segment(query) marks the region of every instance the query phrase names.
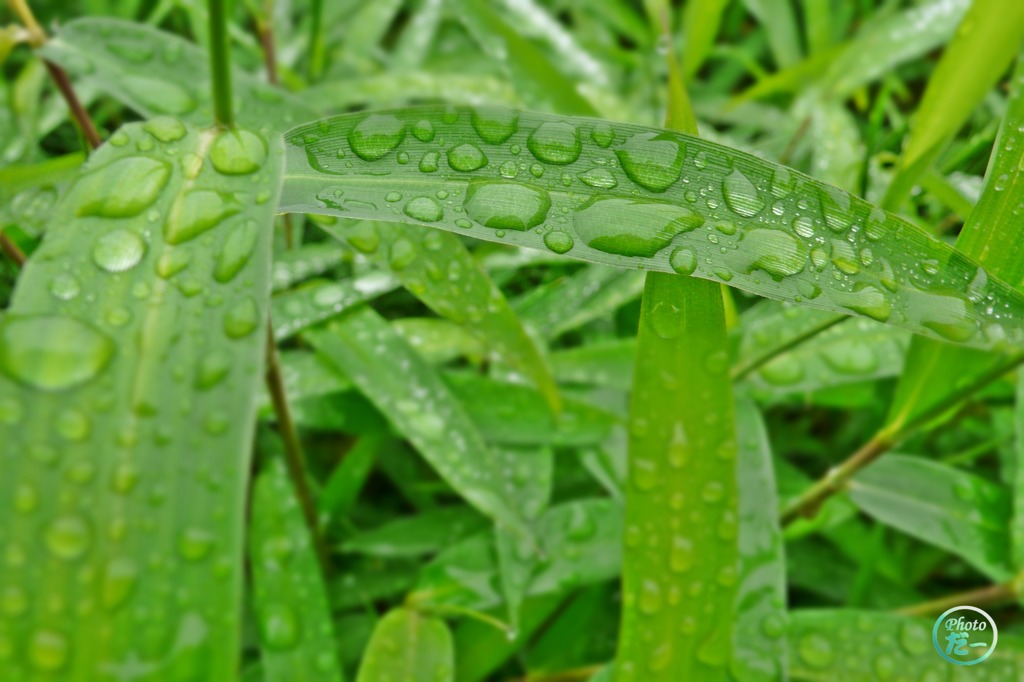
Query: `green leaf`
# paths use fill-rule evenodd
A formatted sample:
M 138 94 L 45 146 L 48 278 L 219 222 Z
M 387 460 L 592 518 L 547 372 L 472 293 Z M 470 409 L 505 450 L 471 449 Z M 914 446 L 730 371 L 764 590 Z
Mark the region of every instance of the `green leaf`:
M 932 640 L 933 619 L 913 618 L 889 613 L 846 609 L 802 609 L 792 612 L 789 641 L 792 679 L 797 682 L 858 682 L 862 680 L 897 678 L 903 673 L 913 672 L 918 678 L 956 681 L 978 679 L 1006 680 L 1019 679 L 1022 671 L 1020 640 L 1000 631 L 998 647 L 979 669 L 963 666 L 952 666 L 937 655 Z
M 482 343 L 492 361 L 529 378 L 556 410 L 560 404 L 558 390 L 545 357 L 510 307 L 502 292 L 487 275 L 456 235 L 434 230 L 427 231 L 410 226 L 382 223 L 348 223 L 324 227 L 327 232 L 340 239 L 344 239 L 378 266 L 391 272 L 408 290 L 436 313 L 464 327 Z
M 384 557 L 409 557 L 435 553 L 487 527 L 486 520 L 469 507 L 451 506 L 423 512 L 411 517 L 403 517 L 377 528 L 363 532 L 345 541 L 340 548 L 345 552 Z
M 340 465 L 334 469 L 321 491 L 317 501 L 319 512 L 330 520 L 346 516 L 351 510 L 369 475 L 383 438 L 378 436 L 367 436 L 360 439 L 346 454 Z
M 1018 573 L 1024 569 L 1024 373 L 1018 373 L 1014 426 L 1016 438 L 1013 465 L 1013 478 L 1010 483 L 1012 494 L 1012 508 L 1010 520 L 1011 560 L 1011 565 Z
M 461 406 L 433 369 L 417 356 L 387 323 L 371 308 L 365 306 L 347 312 L 329 323 L 322 331 L 310 332 L 304 336 L 326 359 L 343 371 L 463 498 L 485 514 L 522 537 L 531 537 L 521 513 L 503 486 L 498 473 L 499 462 Z
M 109 18 L 83 18 L 66 23 L 40 51 L 42 55 L 60 65 L 74 77 L 102 89 L 145 116 L 172 115 L 201 125 L 213 119 L 212 102 L 208 81 L 195 75 L 210 73 L 206 51 L 181 37 L 140 24 Z M 268 125 L 274 130 L 281 131 L 315 117 L 316 111 L 301 99 L 241 71 L 234 71 L 232 78 L 236 100 L 236 117 L 240 123 L 254 127 Z
M 700 68 L 710 54 L 729 0 L 692 0 L 683 6 L 683 23 L 685 38 L 681 59 L 686 80 L 690 81 Z
M 391 611 L 377 624 L 358 674 L 357 682 L 390 682 L 397 679 L 406 682 L 452 682 L 454 678 L 454 657 L 451 633 L 443 620 L 421 614 L 411 609 L 399 608 Z
M 335 634 L 319 561 L 295 493 L 282 460 L 275 458 L 267 462 L 263 471 L 258 475 L 254 486 L 249 548 L 253 587 L 252 602 L 259 626 L 262 664 L 265 682 L 339 681 L 343 678 L 336 651 Z
M 920 458 L 895 455 L 888 455 L 860 473 L 848 485 L 849 498 L 863 511 L 883 523 L 959 556 L 995 581 L 1005 581 L 1011 577 L 1008 528 L 1010 515 L 1010 499 L 1004 488 L 972 474 Z
M 398 280 L 386 273 L 371 272 L 364 275 L 335 282 L 319 281 L 273 297 L 270 315 L 274 324 L 274 337 L 277 342 L 284 341 L 307 329 L 336 316 L 346 310 L 396 289 L 399 285 Z
M 281 171 L 280 139 L 240 131 L 197 130 L 166 117 L 122 128 L 91 157 L 68 195 L 56 206 L 45 241 L 25 267 L 8 313 L 0 324 L 0 432 L 0 496 L 18 501 L 0 514 L 9 560 L 0 569 L 0 580 L 11 595 L 24 597 L 19 617 L 0 620 L 0 633 L 23 655 L 4 663 L 5 674 L 19 679 L 58 672 L 63 680 L 90 680 L 133 673 L 141 667 L 168 681 L 210 677 L 227 680 L 235 674 L 239 643 L 245 489 L 264 354 L 267 291 L 270 285 L 270 230 Z M 265 196 L 263 203 L 242 204 L 236 196 Z M 142 624 L 135 615 L 140 612 L 153 614 Z M 59 601 L 67 610 L 49 608 Z
M 617 660 L 619 676 L 671 680 L 700 675 L 701 679 L 725 679 L 731 649 L 733 601 L 736 593 L 736 434 L 731 389 L 725 374 L 728 364 L 721 293 L 715 283 L 663 275 L 647 278 L 638 341 L 637 363 L 630 414 L 630 483 L 626 498 L 626 548 L 623 570 L 623 621 Z M 693 584 L 713 586 L 699 601 L 677 600 Z M 702 500 L 700 508 L 686 505 L 697 500 Z
M 787 67 L 799 61 L 801 54 L 800 38 L 793 6 L 789 0 L 744 0 L 744 4 L 763 26 L 776 64 L 780 67 Z
M 286 290 L 315 276 L 323 275 L 343 263 L 350 254 L 340 245 L 330 242 L 304 245 L 275 254 L 273 266 L 273 290 L 277 292 Z
M 1019 288 L 1024 282 L 1024 222 L 1019 220 L 1018 214 L 1024 201 L 1024 170 L 1021 163 L 1024 151 L 1024 61 L 1019 61 L 1011 83 L 1011 97 L 993 152 L 981 197 L 968 219 L 957 241 L 957 248 L 980 262 L 988 275 L 1002 278 Z M 915 338 L 908 352 L 905 371 L 898 386 L 887 418 L 886 429 L 893 433 L 904 433 L 953 407 L 980 387 L 1000 376 L 1020 361 L 1019 353 L 1010 356 L 982 353 Z
M 900 165 L 883 202 L 888 208 L 896 208 L 915 182 L 959 129 L 1019 53 L 1024 39 L 1024 4 L 1012 3 L 1008 5 L 1000 0 L 974 0 L 960 24 L 959 30 L 947 47 L 933 74 L 912 122 L 900 159 Z
M 788 617 L 786 610 L 786 568 L 782 535 L 776 515 L 764 512 L 778 507 L 771 449 L 765 425 L 755 406 L 748 401 L 741 400 L 736 403 L 738 439 L 737 481 L 739 525 L 739 577 L 735 611 L 734 648 L 731 669 L 736 678 L 745 682 L 770 682 L 787 678 L 788 664 L 783 636 L 787 627 Z
M 643 289 L 644 272 L 624 270 L 604 266 L 590 265 L 576 272 L 547 284 L 536 287 L 515 304 L 516 311 L 521 319 L 545 338 L 552 339 L 594 320 L 608 316 L 620 307 L 639 298 Z
M 868 316 L 920 334 L 986 349 L 1024 342 L 1024 296 L 995 278 L 979 276 L 978 265 L 931 235 L 863 201 L 790 170 L 707 141 L 665 130 L 537 114 L 429 107 L 339 116 L 292 130 L 283 210 L 414 223 L 533 248 L 551 249 L 585 261 L 693 274 L 763 295 L 840 313 Z M 611 177 L 594 188 L 578 178 L 600 171 Z M 685 179 L 706 189 L 704 198 L 679 181 L 685 170 Z M 613 172 L 598 164 L 621 163 L 624 170 Z M 402 203 L 385 202 L 388 193 L 402 194 Z M 397 154 L 408 154 L 410 163 L 398 163 Z M 448 193 L 443 203 L 434 198 L 439 190 Z

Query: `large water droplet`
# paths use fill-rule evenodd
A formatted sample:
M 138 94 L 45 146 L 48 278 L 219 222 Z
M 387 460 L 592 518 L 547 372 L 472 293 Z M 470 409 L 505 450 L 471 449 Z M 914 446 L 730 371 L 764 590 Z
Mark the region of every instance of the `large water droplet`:
M 669 260 L 670 267 L 677 273 L 684 275 L 691 275 L 696 269 L 697 261 L 697 257 L 693 250 L 683 247 L 678 247 L 672 251 Z
M 164 231 L 165 241 L 170 244 L 175 245 L 186 242 L 213 228 L 223 220 L 239 212 L 240 208 L 230 197 L 211 190 L 193 189 L 177 197 L 168 216 Z
M 259 136 L 250 131 L 240 130 L 226 130 L 219 133 L 213 145 L 210 158 L 215 169 L 224 175 L 241 175 L 255 172 L 262 166 L 266 158 L 267 151 L 266 144 Z
M 122 218 L 135 216 L 150 206 L 157 198 L 166 185 L 170 177 L 170 166 L 165 162 L 141 156 L 135 156 L 116 160 L 82 176 L 75 185 L 75 196 L 79 198 L 79 206 L 77 212 L 78 216 L 97 216 L 113 218 Z M 117 187 L 117 191 L 110 190 Z
M 468 188 L 464 205 L 467 215 L 480 224 L 496 229 L 509 229 L 523 231 L 540 224 L 544 221 L 551 206 L 550 196 L 542 189 L 527 185 L 499 181 L 473 180 Z
M 649 190 L 656 192 L 663 192 L 679 179 L 684 157 L 684 147 L 675 136 L 669 133 L 650 133 L 638 133 L 629 139 L 615 152 L 624 171 L 634 182 Z
M 813 633 L 809 633 L 800 638 L 798 645 L 798 651 L 801 658 L 807 665 L 816 668 L 823 668 L 827 667 L 832 663 L 834 656 L 832 646 L 828 638 L 821 634 Z
M 518 114 L 510 110 L 492 107 L 481 106 L 471 110 L 471 124 L 483 141 L 492 144 L 500 144 L 504 142 L 516 132 L 518 124 Z
M 50 291 L 52 295 L 61 300 L 72 300 L 78 296 L 81 290 L 81 286 L 77 278 L 69 273 L 61 273 L 56 275 L 51 282 L 50 287 Z
M 194 562 L 201 560 L 208 556 L 214 544 L 214 539 L 213 535 L 204 529 L 194 527 L 185 529 L 179 537 L 178 546 L 179 552 L 184 559 Z
M 93 251 L 93 258 L 97 266 L 109 272 L 115 273 L 126 271 L 136 266 L 141 260 L 145 252 L 145 244 L 140 236 L 127 229 L 118 229 L 107 233 L 98 239 Z
M 289 605 L 281 603 L 270 603 L 263 606 L 259 621 L 262 642 L 270 649 L 280 651 L 290 649 L 297 644 L 301 636 L 299 619 Z
M 57 672 L 64 668 L 69 658 L 71 648 L 67 638 L 62 634 L 53 630 L 38 630 L 33 634 L 29 644 L 29 660 L 36 669 L 47 672 Z
M 47 390 L 61 390 L 85 382 L 97 375 L 108 364 L 116 348 L 110 339 L 87 324 L 71 318 L 54 316 L 39 316 L 23 317 L 9 314 L 0 324 L 0 370 L 12 378 L 31 387 Z
M 478 146 L 470 143 L 464 143 L 453 148 L 448 151 L 447 156 L 449 166 L 456 171 L 465 172 L 469 172 L 477 170 L 487 164 L 487 158 Z
M 418 254 L 415 246 L 409 239 L 401 238 L 394 241 L 389 248 L 388 261 L 391 268 L 395 270 L 403 270 L 414 262 Z
M 558 165 L 564 165 L 574 162 L 579 158 L 582 148 L 578 129 L 569 123 L 556 121 L 543 122 L 529 137 L 527 145 L 531 153 L 540 161 Z
M 652 308 L 648 319 L 651 327 L 656 335 L 664 339 L 670 339 L 678 337 L 683 328 L 683 320 L 681 308 L 669 301 L 657 301 Z
M 258 233 L 256 223 L 250 220 L 234 228 L 228 236 L 217 258 L 214 274 L 216 280 L 223 283 L 228 282 L 236 276 L 249 260 L 254 250 Z
M 44 532 L 44 542 L 49 551 L 55 556 L 64 560 L 73 560 L 82 556 L 88 549 L 91 542 L 91 531 L 87 523 L 82 517 L 75 515 L 66 515 L 54 519 L 46 528 Z
M 594 125 L 591 131 L 591 138 L 599 147 L 606 148 L 610 146 L 614 139 L 614 132 L 611 126 L 607 123 L 599 122 Z
M 353 151 L 362 159 L 366 161 L 374 161 L 383 157 L 398 146 L 403 141 L 406 131 L 405 123 L 393 115 L 387 114 L 372 114 L 358 123 L 348 135 L 348 141 Z
M 723 195 L 728 206 L 734 213 L 744 217 L 753 217 L 762 211 L 765 206 L 765 202 L 753 182 L 739 170 L 735 170 L 724 179 L 722 187 Z
M 669 244 L 676 235 L 693 230 L 704 223 L 703 217 L 687 208 L 669 204 L 629 199 L 595 197 L 574 214 L 574 231 L 591 247 L 605 252 L 626 256 L 651 257 Z
M 225 351 L 217 350 L 212 352 L 204 354 L 200 360 L 196 372 L 194 386 L 200 390 L 207 390 L 217 385 L 226 378 L 230 370 L 231 364 L 231 358 Z
M 169 143 L 177 141 L 183 138 L 187 134 L 187 130 L 184 125 L 178 120 L 172 117 L 165 116 L 161 116 L 149 120 L 144 125 L 144 130 L 160 141 L 165 143 Z
M 610 189 L 617 186 L 617 181 L 610 171 L 604 168 L 597 167 L 578 175 L 580 180 L 589 186 L 601 189 Z
M 404 213 L 413 219 L 425 222 L 436 222 L 442 219 L 443 215 L 443 210 L 439 203 L 434 199 L 430 197 L 417 197 L 408 202 L 403 209 Z
M 255 330 L 259 323 L 259 308 L 254 298 L 246 297 L 230 308 L 224 316 L 224 331 L 229 338 L 236 339 L 246 337 Z
M 563 254 L 569 251 L 574 245 L 574 241 L 570 235 L 562 231 L 554 230 L 545 234 L 543 239 L 545 246 L 555 253 Z
M 736 257 L 743 258 L 743 269 L 748 273 L 758 269 L 763 270 L 777 281 L 785 277 L 799 273 L 805 268 L 808 256 L 808 247 L 787 233 L 779 230 L 758 228 L 746 232 L 740 242 Z

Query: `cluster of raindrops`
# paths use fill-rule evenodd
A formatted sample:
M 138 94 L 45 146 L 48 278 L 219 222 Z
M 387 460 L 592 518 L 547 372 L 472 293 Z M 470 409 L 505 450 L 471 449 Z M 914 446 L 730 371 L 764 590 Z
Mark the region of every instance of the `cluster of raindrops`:
M 472 235 L 605 262 L 711 278 L 773 297 L 871 318 L 960 343 L 989 347 L 1024 342 L 1020 321 L 1024 308 L 1011 290 L 938 239 L 840 190 L 817 183 L 793 171 L 678 133 L 584 119 L 562 119 L 486 107 L 344 115 L 299 128 L 290 135 L 296 162 L 321 174 L 324 188 L 316 195 L 324 210 L 344 216 L 413 222 L 459 232 L 485 227 Z
M 191 452 L 206 437 L 223 449 L 234 423 L 217 391 L 245 373 L 258 382 L 260 308 L 252 294 L 258 268 L 269 276 L 269 265 L 252 265 L 260 238 L 254 215 L 270 213 L 271 178 L 265 171 L 269 150 L 263 137 L 244 131 L 191 131 L 177 119 L 163 117 L 122 128 L 97 152 L 56 210 L 58 218 L 25 273 L 26 295 L 16 298 L 0 326 L 0 455 L 19 458 L 10 489 L 18 520 L 5 537 L 2 609 L 19 627 L 0 633 L 0 669 L 28 667 L 42 675 L 84 665 L 68 625 L 77 618 L 107 620 L 145 608 L 137 596 L 154 588 L 144 576 L 184 565 L 223 580 L 236 574 L 222 544 L 228 504 L 241 505 L 242 493 L 234 484 L 242 458 L 224 458 L 183 467 L 171 444 Z M 219 503 L 203 508 L 208 516 L 185 519 L 151 557 L 134 553 L 134 544 L 158 532 L 168 514 L 180 515 L 173 500 L 178 476 L 185 477 L 191 498 L 207 490 Z M 73 571 L 75 589 L 52 601 L 30 598 L 33 573 Z M 201 619 L 203 632 L 215 622 L 234 631 L 236 615 L 217 613 Z M 186 583 L 178 596 L 181 607 L 208 608 L 189 597 Z M 59 496 L 45 497 L 50 481 L 61 480 Z M 155 621 L 172 628 L 178 620 L 158 614 Z M 95 504 L 99 496 L 113 501 L 109 507 Z

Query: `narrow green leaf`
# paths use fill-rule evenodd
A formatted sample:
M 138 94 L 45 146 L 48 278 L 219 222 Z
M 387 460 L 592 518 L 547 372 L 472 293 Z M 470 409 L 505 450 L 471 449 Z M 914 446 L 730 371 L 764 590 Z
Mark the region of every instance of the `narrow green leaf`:
M 683 6 L 684 41 L 681 59 L 686 80 L 691 80 L 710 54 L 719 30 L 724 12 L 728 4 L 728 0 L 691 0 Z
M 394 73 L 388 72 L 365 77 L 330 81 L 315 85 L 302 93 L 304 97 L 316 102 L 326 111 L 344 111 L 360 105 L 383 106 L 395 106 L 413 101 L 438 100 L 466 104 L 494 104 L 520 108 L 524 102 L 513 86 L 506 81 L 487 75 L 455 73 L 440 73 L 415 71 Z
M 666 130 L 536 114 L 428 107 L 337 117 L 292 130 L 283 210 L 415 223 L 523 246 L 553 250 L 591 262 L 693 274 L 763 295 L 841 313 L 867 316 L 920 334 L 982 348 L 1024 343 L 1024 296 L 997 279 L 979 274 L 978 265 L 928 233 L 855 197 L 784 168 L 707 141 Z M 404 203 L 393 205 L 384 199 L 391 192 L 402 194 Z M 578 178 L 600 172 L 595 188 Z M 439 190 L 447 193 L 450 206 L 433 198 Z M 705 187 L 705 198 L 686 185 Z M 408 154 L 410 163 L 398 163 L 397 154 Z M 614 161 L 622 170 L 607 170 Z
M 391 611 L 380 621 L 375 629 L 358 674 L 357 682 L 391 682 L 395 680 L 406 682 L 454 682 L 454 654 L 451 634 L 445 622 L 437 618 L 423 615 L 411 609 L 399 608 Z
M 978 260 L 990 276 L 1000 277 L 1019 289 L 1024 281 L 1024 223 L 1018 216 L 1024 203 L 1024 130 L 1024 59 L 1018 63 L 1011 85 L 1011 97 L 993 152 L 981 197 L 968 219 L 957 241 L 956 247 L 968 256 Z M 924 339 L 915 339 L 911 343 L 906 362 L 907 369 L 901 378 L 888 415 L 886 429 L 899 434 L 917 423 L 944 412 L 981 386 L 995 379 L 1019 361 L 1018 353 L 1010 357 L 949 346 Z
M 4 663 L 5 675 L 15 678 L 46 677 L 85 681 L 136 674 L 141 667 L 164 680 L 231 679 L 237 666 L 245 489 L 264 351 L 267 294 L 270 284 L 270 230 L 282 163 L 280 140 L 244 131 L 197 130 L 166 117 L 122 128 L 92 156 L 69 193 L 56 208 L 45 241 L 23 271 L 11 307 L 0 325 L 0 497 L 20 503 L 6 507 L 0 519 L 9 559 L 0 568 L 0 581 L 22 606 L 0 617 L 0 633 L 20 654 Z M 266 195 L 263 204 L 242 204 L 236 196 Z M 142 624 L 136 613 L 152 614 Z
M 259 626 L 262 665 L 265 682 L 341 681 L 343 677 L 336 650 L 334 629 L 319 561 L 291 482 L 282 460 L 275 458 L 268 461 L 256 480 L 253 495 L 249 548 L 253 587 L 252 602 Z
M 204 50 L 181 37 L 140 24 L 116 19 L 87 17 L 64 24 L 39 52 L 63 67 L 73 77 L 101 89 L 146 116 L 172 115 L 197 124 L 204 124 L 213 119 L 211 94 L 206 80 L 195 75 L 209 73 L 208 56 Z M 318 111 L 299 98 L 240 71 L 232 74 L 238 122 L 255 127 L 269 125 L 273 130 L 281 131 L 314 117 Z
M 374 71 L 378 68 L 374 58 L 379 49 L 379 44 L 387 33 L 396 16 L 404 4 L 403 0 L 375 0 L 362 3 L 358 10 L 347 18 L 345 24 L 345 36 L 337 55 L 338 69 L 345 72 L 366 73 Z
M 1010 483 L 1012 494 L 1012 509 L 1010 521 L 1011 565 L 1019 574 L 1024 568 L 1024 373 L 1018 373 L 1014 426 L 1015 428 L 1015 440 L 1013 478 Z
M 744 0 L 744 4 L 763 26 L 768 38 L 768 42 L 777 67 L 788 67 L 800 60 L 802 50 L 793 5 L 789 0 Z
M 564 75 L 548 58 L 544 52 L 492 8 L 491 4 L 474 0 L 451 0 L 450 4 L 454 15 L 464 26 L 486 55 L 501 64 L 531 107 L 577 114 L 589 115 L 595 113 L 595 107 L 577 90 L 577 80 Z
M 900 165 L 883 202 L 887 208 L 896 208 L 918 179 L 1010 65 L 1024 43 L 1024 3 L 1006 3 L 1001 0 L 974 0 L 960 24 L 959 30 L 944 52 L 930 79 L 929 84 L 914 117 L 900 160 Z
M 288 339 L 309 328 L 333 317 L 354 306 L 373 299 L 398 288 L 399 281 L 385 272 L 372 272 L 364 275 L 335 282 L 319 281 L 273 297 L 271 308 L 275 340 L 279 342 Z
M 344 262 L 349 255 L 342 246 L 332 242 L 304 245 L 275 254 L 272 274 L 274 291 L 284 291 L 315 276 L 323 275 Z
M 346 454 L 343 460 L 333 471 L 321 491 L 317 501 L 320 514 L 330 520 L 346 516 L 352 509 L 372 469 L 376 454 L 383 440 L 381 436 L 363 436 Z
M 522 515 L 500 480 L 497 456 L 489 449 L 473 423 L 434 370 L 421 359 L 374 310 L 365 306 L 347 312 L 332 321 L 321 331 L 307 333 L 305 337 L 324 357 L 341 369 L 452 486 L 468 502 L 510 530 L 524 537 L 531 537 Z
M 529 379 L 556 410 L 560 404 L 558 389 L 546 360 L 537 344 L 527 333 L 500 290 L 473 258 L 459 237 L 449 233 L 396 224 L 346 223 L 324 226 L 328 233 L 346 241 L 380 267 L 389 271 L 413 294 L 436 313 L 464 327 L 482 343 L 491 361 L 504 366 Z
M 728 366 L 721 294 L 714 283 L 666 276 L 647 279 L 638 342 L 637 364 L 631 408 L 630 449 L 630 483 L 626 499 L 626 550 L 623 572 L 623 622 L 617 659 L 618 675 L 624 679 L 671 680 L 694 676 L 703 679 L 725 679 L 731 650 L 733 601 L 736 589 L 736 434 L 731 392 L 724 374 Z M 686 595 L 687 585 L 699 583 L 712 587 L 697 600 Z
M 977 476 L 921 458 L 888 455 L 855 477 L 848 485 L 850 499 L 863 511 L 882 522 L 961 557 L 998 583 L 1011 577 L 1008 528 L 1010 515 L 1010 499 L 1005 489 Z
M 423 0 L 416 9 L 412 17 L 408 22 L 400 37 L 397 45 L 391 56 L 391 68 L 400 71 L 407 71 L 418 68 L 423 64 L 434 42 L 442 18 L 443 0 Z
M 738 495 L 740 567 L 735 611 L 736 617 L 733 645 L 732 672 L 736 678 L 745 682 L 771 682 L 787 678 L 788 664 L 784 639 L 788 618 L 786 610 L 786 568 L 782 535 L 776 515 L 765 511 L 778 508 L 771 448 L 765 426 L 755 406 L 748 401 L 740 400 L 736 404 L 738 438 L 737 485 Z
M 591 265 L 572 274 L 554 281 L 547 285 L 536 287 L 516 303 L 515 308 L 520 318 L 544 337 L 552 339 L 594 320 L 608 316 L 620 307 L 639 298 L 643 289 L 644 272 L 618 269 L 604 266 Z
M 435 553 L 487 527 L 486 519 L 469 507 L 451 506 L 423 512 L 412 517 L 403 517 L 377 528 L 363 532 L 345 541 L 341 547 L 342 551 L 380 557 L 412 557 Z

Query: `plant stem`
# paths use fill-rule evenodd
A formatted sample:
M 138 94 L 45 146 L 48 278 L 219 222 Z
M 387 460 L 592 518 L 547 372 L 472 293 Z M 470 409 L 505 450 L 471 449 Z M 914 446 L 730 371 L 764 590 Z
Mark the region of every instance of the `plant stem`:
M 226 0 L 209 0 L 209 21 L 211 68 L 215 123 L 219 126 L 229 128 L 234 126 L 229 41 L 227 26 L 227 17 Z
M 23 266 L 26 261 L 26 256 L 22 251 L 7 235 L 0 232 L 0 250 L 14 262 L 19 267 Z
M 877 434 L 840 465 L 832 469 L 782 511 L 781 523 L 786 526 L 801 517 L 813 517 L 817 512 L 824 501 L 843 488 L 850 478 L 887 451 L 894 445 L 893 439 L 881 434 Z
M 981 607 L 1002 605 L 1016 601 L 1016 592 L 1012 582 L 992 585 L 943 597 L 918 604 L 897 609 L 896 613 L 909 616 L 925 616 L 943 612 L 952 607 L 965 604 Z
M 325 575 L 329 573 L 330 563 L 326 544 L 321 532 L 315 503 L 308 483 L 302 451 L 288 401 L 280 366 L 272 325 L 268 324 L 267 331 L 267 353 L 266 382 L 277 420 L 278 430 L 284 443 L 285 461 L 304 517 L 314 542 Z
M 43 63 L 53 81 L 67 104 L 72 118 L 78 126 L 89 149 L 94 149 L 102 145 L 102 140 L 86 110 L 77 96 L 65 71 L 51 61 L 44 59 Z M 29 43 L 34 48 L 40 48 L 47 40 L 46 33 L 38 23 L 31 9 L 24 0 L 9 0 L 10 5 L 24 25 L 29 34 Z

